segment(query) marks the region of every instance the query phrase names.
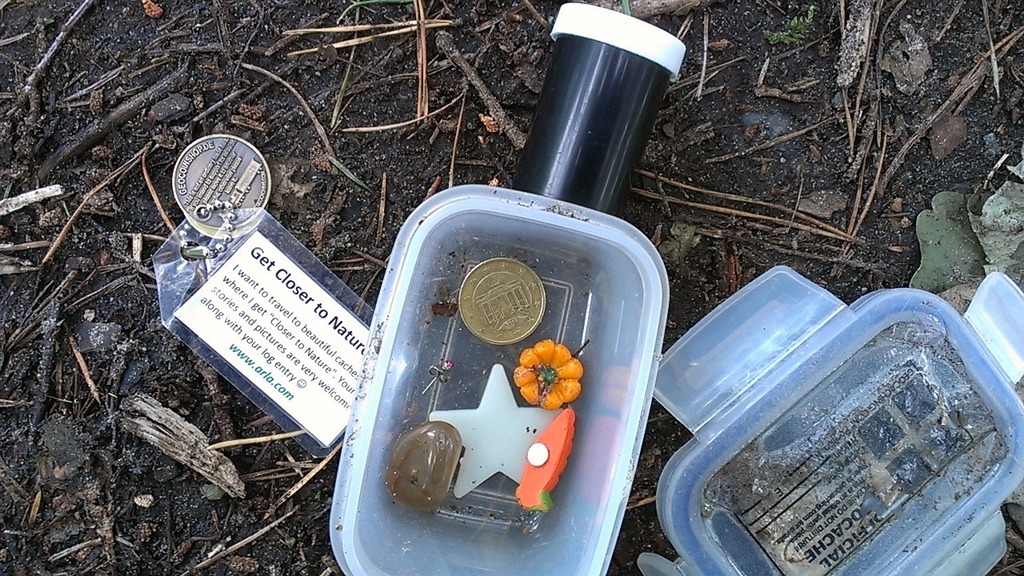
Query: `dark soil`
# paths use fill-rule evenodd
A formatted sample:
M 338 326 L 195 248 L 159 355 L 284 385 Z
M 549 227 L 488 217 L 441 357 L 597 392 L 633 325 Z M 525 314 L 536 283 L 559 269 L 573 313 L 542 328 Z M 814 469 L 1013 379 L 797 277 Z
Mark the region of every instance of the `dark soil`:
M 25 270 L 0 277 L 3 367 L 0 376 L 0 574 L 180 574 L 266 525 L 265 510 L 316 463 L 291 439 L 226 451 L 246 481 L 246 499 L 211 499 L 206 480 L 120 428 L 121 399 L 140 391 L 154 397 L 218 441 L 281 431 L 227 382 L 203 375 L 198 359 L 160 324 L 150 257 L 169 232 L 149 195 L 141 167 L 135 164 L 89 203 L 49 262 L 43 256 L 88 191 L 147 145 L 146 168 L 173 223 L 182 217 L 171 195 L 170 169 L 181 147 L 203 135 L 226 132 L 248 139 L 272 162 L 277 182 L 267 210 L 368 302 L 374 303 L 393 238 L 409 212 L 429 194 L 446 186 L 463 101 L 453 182 L 509 185 L 518 153 L 505 135 L 488 131 L 479 116 L 488 112 L 478 94 L 428 38 L 430 110 L 456 104 L 411 126 L 368 133 L 343 132 L 342 128 L 395 124 L 416 116 L 416 34 L 397 35 L 359 46 L 289 58 L 288 51 L 343 39 L 339 35 L 283 36 L 285 29 L 334 25 L 341 11 L 322 2 L 165 0 L 160 19 L 148 18 L 139 2 L 97 1 L 73 27 L 29 95 L 22 90 L 78 2 L 0 0 L 0 194 L 8 198 L 44 185 L 61 184 L 66 193 L 0 217 L 0 253 Z M 874 289 L 906 285 L 919 260 L 913 220 L 940 190 L 977 191 L 1004 152 L 1014 164 L 1023 138 L 1024 43 L 1000 57 L 999 96 L 989 73 L 959 112 L 967 129 L 963 140 L 938 161 L 927 137 L 912 148 L 883 189 L 867 200 L 878 170 L 896 166 L 897 153 L 990 49 L 980 2 L 884 1 L 872 43 L 863 92 L 856 81 L 846 92 L 851 110 L 862 93 L 856 148 L 871 134 L 875 143 L 845 178 L 853 158 L 836 70 L 841 38 L 838 8 L 821 5 L 803 39 L 770 46 L 764 32 L 782 30 L 807 4 L 784 0 L 711 0 L 686 15 L 653 16 L 647 20 L 682 37 L 690 49 L 681 78 L 667 96 L 640 168 L 660 177 L 763 202 L 758 206 L 681 188 L 638 173 L 633 184 L 660 199 L 631 195 L 621 215 L 663 247 L 695 226 L 699 243 L 683 255 L 666 251 L 672 295 L 666 346 L 740 286 L 776 264 L 789 265 L 849 302 Z M 451 31 L 460 49 L 520 128 L 527 130 L 551 48 L 544 24 L 521 2 L 458 2 L 425 1 L 428 17 L 458 19 Z M 296 510 L 285 522 L 203 572 L 213 574 L 338 574 L 326 530 L 335 474 L 332 462 L 275 514 Z M 648 550 L 674 558 L 652 502 L 661 468 L 691 434 L 655 404 L 610 574 L 636 574 L 635 556 Z M 926 41 L 932 62 L 913 94 L 901 93 L 876 54 L 904 38 L 899 25 L 908 24 Z M 335 170 L 309 118 L 292 92 L 240 64 L 255 64 L 294 85 L 327 129 L 336 156 L 368 189 Z M 790 210 L 798 204 L 843 231 L 865 211 L 854 245 L 799 229 Z M 992 39 L 998 43 L 1024 21 L 1024 6 L 1008 0 L 987 0 Z M 376 4 L 358 10 L 360 24 L 414 20 L 413 5 Z M 751 148 L 834 117 L 796 138 L 716 163 L 707 160 Z M 1019 551 L 1012 546 L 996 573 L 1021 574 Z M 70 343 L 78 344 L 97 391 L 94 397 Z M 554 18 L 558 2 L 534 1 L 540 19 Z M 109 335 L 83 344 L 83 332 L 98 323 Z M 134 110 L 118 108 L 148 90 L 154 92 Z M 378 228 L 382 182 L 387 175 L 382 227 Z M 336 127 L 331 118 L 348 69 Z M 134 261 L 132 240 L 141 242 L 141 262 Z

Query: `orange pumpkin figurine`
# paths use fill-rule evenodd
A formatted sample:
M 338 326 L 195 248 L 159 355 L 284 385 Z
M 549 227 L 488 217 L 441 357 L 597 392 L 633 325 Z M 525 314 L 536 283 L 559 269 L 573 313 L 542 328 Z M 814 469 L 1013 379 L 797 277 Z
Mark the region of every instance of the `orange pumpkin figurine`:
M 571 408 L 567 408 L 560 413 L 536 439 L 535 443 L 530 447 L 521 481 L 516 491 L 517 502 L 523 507 L 531 510 L 548 511 L 554 505 L 549 492 L 557 485 L 561 474 L 564 470 L 571 452 L 575 426 L 575 411 Z
M 564 404 L 574 401 L 579 395 L 581 391 L 580 379 L 583 374 L 583 365 L 567 347 L 547 338 L 524 350 L 519 357 L 519 364 L 513 372 L 514 381 L 524 399 L 528 402 L 548 410 L 558 409 Z

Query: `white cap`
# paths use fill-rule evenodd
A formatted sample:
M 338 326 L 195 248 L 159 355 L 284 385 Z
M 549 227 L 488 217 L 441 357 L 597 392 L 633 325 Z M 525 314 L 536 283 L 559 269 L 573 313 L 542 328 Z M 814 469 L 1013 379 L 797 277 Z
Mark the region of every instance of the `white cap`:
M 561 6 L 551 31 L 551 35 L 556 41 L 562 34 L 587 38 L 613 46 L 632 53 L 654 62 L 668 70 L 673 80 L 677 78 L 685 52 L 685 46 L 673 35 L 655 26 L 621 13 L 591 5 L 576 3 L 568 3 Z

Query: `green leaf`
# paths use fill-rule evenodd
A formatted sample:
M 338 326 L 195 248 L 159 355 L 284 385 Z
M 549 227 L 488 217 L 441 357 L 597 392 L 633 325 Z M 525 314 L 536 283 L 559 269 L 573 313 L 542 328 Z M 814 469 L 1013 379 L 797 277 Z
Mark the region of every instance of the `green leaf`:
M 330 156 L 329 160 L 340 172 L 358 186 L 367 191 L 371 191 L 369 187 L 357 176 L 337 159 Z
M 935 293 L 942 292 L 954 286 L 978 279 L 985 275 L 985 254 L 970 224 L 967 207 L 967 197 L 957 192 L 945 191 L 936 194 L 932 201 L 933 209 L 922 211 L 917 217 L 916 228 L 921 250 L 921 265 L 910 280 L 910 286 Z

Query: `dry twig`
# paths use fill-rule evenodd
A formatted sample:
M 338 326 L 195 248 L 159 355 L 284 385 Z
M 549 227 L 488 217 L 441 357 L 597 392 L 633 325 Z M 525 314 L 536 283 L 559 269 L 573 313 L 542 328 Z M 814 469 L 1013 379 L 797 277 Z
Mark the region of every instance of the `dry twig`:
M 417 39 L 417 117 L 425 117 L 429 112 L 428 69 L 429 58 L 427 46 L 426 27 L 426 10 L 422 0 L 413 0 L 416 17 Z
M 309 105 L 299 92 L 289 83 L 279 76 L 258 66 L 246 63 L 242 63 L 243 68 L 260 73 L 281 84 L 293 94 L 300 104 L 312 122 L 324 146 L 325 150 L 331 158 L 336 158 L 337 156 L 326 132 Z
M 465 105 L 465 93 L 463 96 L 459 114 L 456 125 L 452 147 L 452 151 L 449 168 L 448 188 L 454 187 L 454 177 L 457 153 L 464 117 Z
M 159 213 L 169 232 L 173 233 L 176 228 L 168 216 L 164 208 L 149 174 L 147 162 L 148 147 L 143 150 L 141 161 L 142 172 L 146 186 Z
M 514 123 L 469 62 L 460 54 L 455 46 L 453 37 L 446 32 L 439 32 L 436 41 L 437 45 L 446 56 L 451 61 L 459 68 L 478 92 L 489 113 L 498 123 L 515 148 L 521 149 L 525 146 L 526 136 Z
M 384 32 L 368 36 L 356 38 L 329 44 L 333 48 L 338 49 L 370 43 L 379 39 L 409 33 L 416 32 L 419 27 L 416 23 Z M 431 20 L 423 23 L 423 28 L 427 29 L 442 28 L 452 26 L 452 21 L 446 20 Z M 315 53 L 322 48 L 310 48 L 290 52 L 286 55 L 290 57 Z
M 709 20 L 709 11 L 704 11 L 703 18 L 703 50 L 700 77 L 696 91 L 695 99 L 698 100 L 701 98 L 706 77 L 708 54 L 708 42 Z
M 292 438 L 305 434 L 304 430 L 298 430 L 289 432 L 257 437 L 234 439 L 212 444 L 207 447 L 208 450 L 222 450 L 228 448 L 246 445 L 266 443 L 274 441 Z
M 812 125 L 796 131 L 780 136 L 769 141 L 749 148 L 745 150 L 718 156 L 705 160 L 705 163 L 720 163 L 734 158 L 769 149 L 777 145 L 787 142 L 804 134 L 822 127 L 839 119 L 840 115 L 837 114 L 826 118 Z
M 326 457 L 290 488 L 277 499 L 270 507 L 264 515 L 263 519 L 269 518 L 271 514 L 314 478 L 317 474 L 333 460 L 343 446 L 343 442 L 339 442 Z
M 449 103 L 423 117 L 415 118 L 401 122 L 387 125 L 375 126 L 354 127 L 344 128 L 340 131 L 344 133 L 367 133 L 378 132 L 401 128 L 416 124 L 430 117 L 434 116 L 447 109 L 464 97 L 464 93 Z
M 295 508 L 256 532 L 250 536 L 243 539 L 201 562 L 182 575 L 183 576 L 213 565 L 247 545 L 258 539 L 293 515 L 299 508 Z
M 90 390 L 92 397 L 98 404 L 102 405 L 102 401 L 95 383 L 91 376 L 89 368 L 83 355 L 75 341 L 74 336 L 70 334 L 69 339 L 69 344 L 79 368 Z
M 187 65 L 183 65 L 174 72 L 116 108 L 104 118 L 92 122 L 76 134 L 45 161 L 37 172 L 37 179 L 41 182 L 47 180 L 53 169 L 83 152 L 92 148 L 110 133 L 136 116 L 140 110 L 174 87 L 188 69 Z
M 75 25 L 96 0 L 84 0 L 72 14 L 64 24 L 46 52 L 26 79 L 25 83 L 21 90 L 19 97 L 21 105 L 28 99 L 29 107 L 28 125 L 33 125 L 38 121 L 41 105 L 41 100 L 38 90 L 38 85 L 55 55 Z
M 987 53 L 980 57 L 970 72 L 962 79 L 953 92 L 918 128 L 907 140 L 894 157 L 882 176 L 878 186 L 877 195 L 882 197 L 888 184 L 901 166 L 910 150 L 922 139 L 938 118 L 947 113 L 957 105 L 962 105 L 967 101 L 965 97 L 979 86 L 991 70 L 990 66 L 986 66 L 991 56 Z M 995 45 L 991 51 L 996 53 L 998 58 L 1007 53 L 1024 34 L 1024 25 L 1012 32 Z
M 841 241 L 850 241 L 844 233 L 836 233 L 788 220 L 724 207 L 688 201 L 673 197 L 667 197 L 660 194 L 637 188 L 631 190 L 638 195 L 657 200 L 666 201 L 670 203 L 688 207 L 745 219 L 768 222 L 781 227 L 793 227 L 811 234 Z
M 811 225 L 838 235 L 847 235 L 850 241 L 855 238 L 847 234 L 842 230 L 809 215 L 794 209 L 749 197 L 715 191 L 691 185 L 644 170 L 637 170 L 639 174 L 680 189 L 698 193 L 711 197 L 744 204 L 749 204 L 782 212 L 791 219 L 799 219 Z
M 105 188 L 112 182 L 133 167 L 147 150 L 150 144 L 146 143 L 133 157 L 109 174 L 99 183 L 84 195 L 82 200 L 79 205 L 69 218 L 67 222 L 50 246 L 43 258 L 40 264 L 45 264 L 51 260 L 69 233 L 71 229 L 92 197 Z
M 376 225 L 377 223 L 374 245 L 379 246 L 383 234 L 386 208 L 387 178 L 387 174 L 383 172 L 381 182 L 381 188 L 377 220 Z

